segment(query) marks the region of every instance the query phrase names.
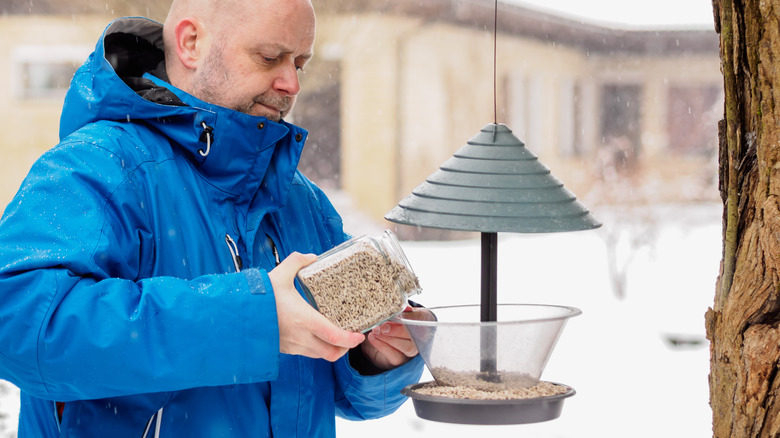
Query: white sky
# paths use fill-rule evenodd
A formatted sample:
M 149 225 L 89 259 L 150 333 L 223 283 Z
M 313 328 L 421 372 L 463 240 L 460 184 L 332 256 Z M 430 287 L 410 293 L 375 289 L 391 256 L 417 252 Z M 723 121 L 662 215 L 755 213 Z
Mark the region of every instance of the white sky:
M 663 26 L 707 27 L 714 28 L 711 0 L 659 0 L 649 1 L 627 0 L 500 0 L 503 2 L 532 7 L 536 9 L 559 12 L 571 18 L 581 18 L 588 22 L 626 25 L 630 27 Z

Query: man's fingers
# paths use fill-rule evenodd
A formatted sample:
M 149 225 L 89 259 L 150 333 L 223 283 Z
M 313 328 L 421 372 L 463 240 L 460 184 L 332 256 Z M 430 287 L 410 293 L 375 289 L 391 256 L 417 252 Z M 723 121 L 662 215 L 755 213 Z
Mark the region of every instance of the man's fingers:
M 403 324 L 395 323 L 391 322 L 387 322 L 371 330 L 375 333 L 375 334 L 390 337 L 411 338 L 407 330 Z
M 296 252 L 293 252 L 280 263 L 273 271 L 277 271 L 278 275 L 283 276 L 286 278 L 293 278 L 301 268 L 307 266 L 317 260 L 317 256 L 313 254 L 304 254 Z
M 301 305 L 290 318 L 280 321 L 281 348 L 283 353 L 303 355 L 314 358 L 321 358 L 331 361 L 335 361 L 346 353 L 348 349 L 358 346 L 365 340 L 365 336 L 360 333 L 350 332 L 339 328 L 309 305 L 300 297 L 296 297 Z
M 409 359 L 405 354 L 379 337 L 375 333 L 370 333 L 367 338 L 371 348 L 364 346 L 363 350 L 366 355 L 370 357 L 373 363 L 378 367 L 382 369 L 389 369 L 406 363 Z
M 348 352 L 349 348 L 343 347 L 337 347 L 315 338 L 314 338 L 305 346 L 301 346 L 301 350 L 295 353 L 301 355 L 312 358 L 320 358 L 332 362 L 336 361 Z
M 371 333 L 371 337 L 393 349 L 398 351 L 407 357 L 415 357 L 418 353 L 417 347 L 407 334 L 404 336 L 397 336 L 393 334 L 393 330 L 399 330 L 396 328 L 391 329 L 388 333 L 384 333 L 378 330 L 377 329 Z M 383 348 L 382 351 L 386 351 Z
M 436 321 L 435 315 L 428 309 L 424 308 L 415 308 L 408 306 L 402 315 L 404 319 L 416 320 L 427 321 Z
M 347 331 L 338 327 L 320 313 L 318 318 L 313 319 L 312 333 L 327 344 L 348 349 L 356 347 L 365 340 L 365 336 L 360 333 Z
M 293 354 L 299 354 L 314 358 L 321 358 L 333 362 L 337 360 L 349 351 L 349 349 L 354 348 L 361 344 L 366 339 L 363 334 L 346 331 L 339 328 L 326 319 L 324 322 L 315 322 L 310 331 L 305 331 L 301 333 L 305 338 L 293 343 L 299 347 L 288 353 Z M 324 318 L 319 313 L 317 316 Z M 315 321 L 319 319 L 315 317 Z
M 312 263 L 317 260 L 317 256 L 313 254 L 302 254 L 294 251 L 277 266 L 268 273 L 269 278 L 276 294 L 288 292 L 289 293 L 295 292 L 295 296 L 297 293 L 294 289 L 294 281 L 298 271 L 302 268 Z

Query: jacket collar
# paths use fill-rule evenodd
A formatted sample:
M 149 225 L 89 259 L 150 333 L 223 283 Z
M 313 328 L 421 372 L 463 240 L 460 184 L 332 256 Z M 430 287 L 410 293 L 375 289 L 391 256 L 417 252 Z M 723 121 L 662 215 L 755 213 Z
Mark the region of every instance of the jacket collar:
M 286 199 L 287 189 L 294 175 L 307 134 L 303 129 L 283 121 L 277 123 L 262 117 L 252 116 L 205 102 L 147 73 L 144 77 L 174 93 L 192 112 L 187 116 L 149 120 L 148 122 L 167 134 L 174 144 L 178 145 L 204 175 L 220 189 L 245 201 L 259 189 L 278 201 Z

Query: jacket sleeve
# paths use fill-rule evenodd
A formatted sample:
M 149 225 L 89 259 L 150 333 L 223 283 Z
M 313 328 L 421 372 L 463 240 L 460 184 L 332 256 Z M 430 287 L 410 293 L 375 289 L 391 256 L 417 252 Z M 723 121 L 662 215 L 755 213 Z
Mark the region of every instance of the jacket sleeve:
M 253 271 L 250 279 L 243 273 L 207 275 L 189 279 L 160 276 L 136 280 L 143 248 L 118 248 L 127 242 L 116 238 L 117 229 L 130 229 L 126 222 L 134 221 L 123 205 L 111 203 L 111 195 L 128 175 L 121 167 L 128 165 L 98 145 L 79 145 L 79 155 L 65 145 L 54 149 L 36 163 L 0 222 L 0 377 L 12 382 L 31 395 L 48 400 L 67 401 L 269 380 L 277 377 L 279 353 L 275 300 L 265 271 Z
M 362 375 L 349 364 L 348 356 L 343 357 L 334 364 L 337 385 L 336 398 L 336 411 L 338 416 L 350 420 L 364 420 L 381 418 L 396 411 L 408 398 L 400 392 L 406 386 L 418 382 L 422 374 L 424 363 L 419 354 L 403 365 L 379 374 L 367 376 Z

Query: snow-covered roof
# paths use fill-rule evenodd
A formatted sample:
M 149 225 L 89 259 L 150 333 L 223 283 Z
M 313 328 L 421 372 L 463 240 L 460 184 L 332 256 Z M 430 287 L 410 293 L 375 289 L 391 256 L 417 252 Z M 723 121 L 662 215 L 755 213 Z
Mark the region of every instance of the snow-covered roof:
M 713 25 L 693 24 L 620 25 L 583 17 L 541 6 L 546 0 L 501 0 L 499 4 L 498 25 L 499 34 L 527 37 L 558 45 L 574 47 L 590 53 L 686 54 L 697 53 L 718 53 L 718 38 Z M 447 23 L 489 31 L 494 29 L 495 0 L 377 0 L 319 0 L 316 6 L 323 12 L 348 14 L 373 13 L 411 16 L 425 23 Z M 675 10 L 668 10 L 668 14 L 674 14 Z
M 501 0 L 502 2 L 565 17 L 577 21 L 581 21 L 605 27 L 628 30 L 714 30 L 714 19 L 712 6 L 710 2 L 698 0 L 655 0 L 651 2 L 636 2 L 621 0 Z

